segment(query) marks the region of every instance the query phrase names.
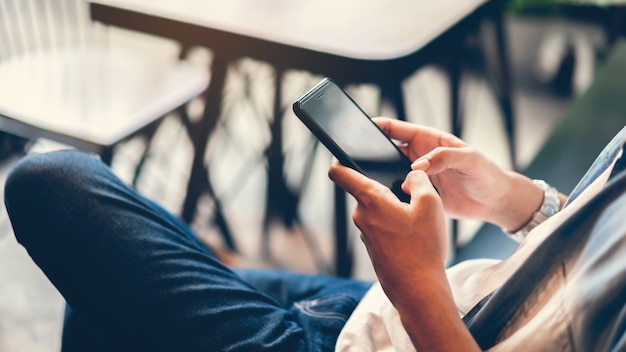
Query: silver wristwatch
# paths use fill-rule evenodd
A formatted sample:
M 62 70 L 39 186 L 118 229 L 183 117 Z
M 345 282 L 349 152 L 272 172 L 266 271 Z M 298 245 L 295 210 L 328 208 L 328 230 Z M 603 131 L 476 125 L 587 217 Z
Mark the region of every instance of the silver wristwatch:
M 544 197 L 543 202 L 538 211 L 534 213 L 529 222 L 525 224 L 522 228 L 513 233 L 507 232 L 510 237 L 519 242 L 521 242 L 528 234 L 531 230 L 558 212 L 561 206 L 561 202 L 558 191 L 543 180 L 533 180 L 534 183 L 542 187 L 544 191 Z

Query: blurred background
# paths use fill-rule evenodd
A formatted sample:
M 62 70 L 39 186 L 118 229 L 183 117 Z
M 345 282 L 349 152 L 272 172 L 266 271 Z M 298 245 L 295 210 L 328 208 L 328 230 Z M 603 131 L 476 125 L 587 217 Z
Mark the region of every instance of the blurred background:
M 337 200 L 342 198 L 326 175 L 331 156 L 299 122 L 290 109 L 291 102 L 336 68 L 323 66 L 349 58 L 358 63 L 388 61 L 397 67 L 409 67 L 400 79 L 400 90 L 388 93 L 385 79 L 359 79 L 357 68 L 338 79 L 353 98 L 371 115 L 392 116 L 454 132 L 503 167 L 534 175 L 561 173 L 577 179 L 590 163 L 588 156 L 575 152 L 579 147 L 594 155 L 626 121 L 621 110 L 621 53 L 624 11 L 620 1 L 478 0 L 466 9 L 454 1 L 430 15 L 434 24 L 420 23 L 427 38 L 410 53 L 402 52 L 393 59 L 376 57 L 378 41 L 372 36 L 362 40 L 371 58 L 323 46 L 342 36 L 296 41 L 272 33 L 263 20 L 269 18 L 278 32 L 298 31 L 290 21 L 281 24 L 281 14 L 298 10 L 296 3 L 263 0 L 223 2 L 204 1 L 217 10 L 210 17 L 201 11 L 203 1 L 190 2 L 187 13 L 184 3 L 172 1 L 95 1 L 101 12 L 94 22 L 91 3 L 78 0 L 0 0 L 0 173 L 4 179 L 13 164 L 24 154 L 72 147 L 100 153 L 121 178 L 190 223 L 201 238 L 224 254 L 232 265 L 285 268 L 296 271 L 376 279 L 349 215 L 354 202 L 346 197 L 345 214 Z M 170 84 L 155 104 L 139 87 L 133 91 L 156 117 L 120 140 L 91 142 L 87 129 L 75 128 L 84 122 L 43 122 L 28 116 L 39 114 L 53 120 L 78 99 L 83 106 L 78 112 L 89 111 L 92 100 L 108 109 L 126 98 L 103 90 L 100 77 L 78 92 L 50 94 L 50 80 L 37 89 L 35 81 L 50 72 L 49 46 L 61 44 L 65 47 L 101 45 L 140 51 L 143 62 L 122 76 L 142 70 L 149 85 L 180 59 L 206 72 L 208 79 L 181 93 L 182 85 Z M 0 351 L 59 351 L 64 301 L 15 240 L 4 208 L 0 216 Z M 450 237 L 455 243 L 448 262 L 475 257 L 505 258 L 517 246 L 498 229 L 470 221 L 450 222 Z M 131 29 L 104 22 L 118 20 L 107 6 L 168 17 L 193 26 L 160 27 L 153 33 L 140 29 L 148 17 L 129 20 Z M 291 59 L 281 55 L 294 47 L 320 71 L 289 65 Z M 30 70 L 29 77 L 17 74 L 16 64 L 36 58 L 45 64 L 41 72 Z M 356 30 L 360 24 L 345 11 L 336 13 L 328 21 L 339 18 L 346 34 Z M 202 26 L 214 28 L 217 38 L 200 37 L 191 30 Z M 361 20 L 365 23 L 395 23 L 382 13 Z M 61 86 L 72 86 L 81 76 L 55 75 Z M 215 118 L 202 145 L 205 118 L 212 113 Z M 6 99 L 20 89 L 29 90 L 17 108 L 15 98 Z M 198 193 L 194 208 L 185 210 L 190 191 Z M 425 12 L 435 11 L 429 1 L 415 1 Z M 117 120 L 105 120 L 95 130 L 109 129 Z M 564 180 L 559 188 L 567 193 L 574 185 Z M 53 98 L 60 110 L 51 109 L 44 102 Z M 380 6 L 396 6 L 383 1 L 373 1 Z M 79 70 L 75 62 L 63 69 Z M 196 178 L 202 179 L 199 186 L 190 185 Z M 94 96 L 83 92 L 98 88 Z M 392 75 L 389 68 L 378 76 Z M 572 131 L 574 138 L 562 137 Z

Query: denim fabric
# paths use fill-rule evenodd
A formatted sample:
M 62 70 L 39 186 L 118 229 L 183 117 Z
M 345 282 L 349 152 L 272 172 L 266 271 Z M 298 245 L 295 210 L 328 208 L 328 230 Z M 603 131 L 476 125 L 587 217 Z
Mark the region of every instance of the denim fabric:
M 66 351 L 331 351 L 343 325 L 371 283 L 330 277 L 305 275 L 267 270 L 231 270 L 220 263 L 209 248 L 202 244 L 180 220 L 121 182 L 107 167 L 94 157 L 74 150 L 26 156 L 13 169 L 5 186 L 5 201 L 17 239 L 68 302 L 63 343 Z

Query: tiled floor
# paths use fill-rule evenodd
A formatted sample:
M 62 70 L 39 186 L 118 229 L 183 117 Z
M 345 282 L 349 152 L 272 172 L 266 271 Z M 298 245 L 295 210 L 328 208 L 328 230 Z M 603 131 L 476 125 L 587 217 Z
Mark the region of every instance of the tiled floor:
M 62 299 L 13 238 L 3 209 L 0 218 L 0 352 L 57 352 L 60 342 Z M 252 263 L 256 263 L 262 236 L 261 225 L 265 178 L 263 164 L 249 158 L 252 154 L 243 147 L 262 147 L 268 136 L 262 132 L 260 138 L 250 139 L 250 134 L 265 130 L 259 120 L 235 124 L 249 115 L 250 106 L 240 104 L 231 108 L 229 124 L 230 142 L 221 135 L 216 137 L 212 145 L 212 177 L 221 195 L 236 190 L 225 204 L 225 212 L 242 252 L 249 256 Z M 314 271 L 323 269 L 332 256 L 331 211 L 331 185 L 326 176 L 328 155 L 321 150 L 311 171 L 310 182 L 299 209 L 302 228 L 287 232 L 278 225 L 271 227 L 271 254 L 282 265 L 298 271 Z M 519 163 L 528 162 L 567 105 L 569 100 L 553 97 L 544 90 L 537 90 L 530 80 L 536 59 L 535 55 L 542 33 L 551 26 L 543 22 L 517 19 L 509 24 L 511 32 L 511 52 L 518 84 L 516 88 L 516 110 L 519 144 Z M 178 124 L 172 118 L 159 134 L 154 158 L 146 168 L 139 185 L 140 190 L 176 212 L 181 202 L 186 174 L 182 171 L 188 160 L 189 145 L 180 137 Z M 472 76 L 466 82 L 463 92 L 466 105 L 467 121 L 464 139 L 505 167 L 510 167 L 499 115 L 492 96 L 483 79 Z M 410 120 L 447 129 L 447 86 L 440 71 L 427 67 L 406 83 L 406 93 L 410 100 L 408 110 Z M 290 133 L 287 139 L 288 163 L 293 169 L 291 185 L 298 185 L 299 150 L 305 150 L 307 134 L 294 118 L 286 119 Z M 264 92 L 272 72 L 267 66 L 253 62 L 243 62 L 240 71 L 232 71 L 232 77 L 247 72 L 255 72 L 252 87 L 256 93 Z M 299 95 L 317 79 L 302 73 L 292 73 L 285 79 L 287 102 Z M 212 202 L 202 202 L 195 228 L 209 241 L 218 241 L 219 237 L 208 220 Z M 356 260 L 355 277 L 373 278 L 372 271 L 363 248 L 355 240 Z M 133 157 L 137 145 L 128 145 L 113 166 L 121 176 L 127 178 L 129 171 L 126 166 Z M 367 106 L 377 92 L 367 87 L 351 90 L 357 100 Z M 584 28 L 580 38 L 596 41 L 597 31 Z M 464 234 L 469 237 L 478 224 L 464 223 Z M 232 170 L 243 170 L 242 176 L 233 180 Z M 261 100 L 259 111 L 271 111 L 271 105 L 266 106 Z M 1 169 L 3 176 L 13 161 L 9 159 Z M 233 79 L 230 84 L 237 85 L 237 80 Z

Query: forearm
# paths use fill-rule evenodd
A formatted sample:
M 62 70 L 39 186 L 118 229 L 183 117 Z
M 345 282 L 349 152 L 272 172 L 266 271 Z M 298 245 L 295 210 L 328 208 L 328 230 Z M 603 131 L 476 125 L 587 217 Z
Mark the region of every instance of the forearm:
M 459 316 L 448 282 L 442 269 L 440 273 L 430 278 L 420 278 L 414 281 L 421 284 L 413 290 L 406 290 L 402 297 L 396 297 L 394 304 L 398 310 L 403 324 L 417 350 L 422 351 L 479 351 L 480 349 Z

